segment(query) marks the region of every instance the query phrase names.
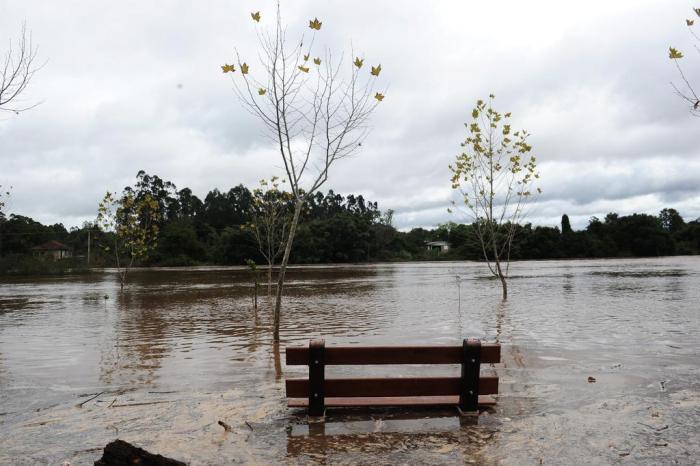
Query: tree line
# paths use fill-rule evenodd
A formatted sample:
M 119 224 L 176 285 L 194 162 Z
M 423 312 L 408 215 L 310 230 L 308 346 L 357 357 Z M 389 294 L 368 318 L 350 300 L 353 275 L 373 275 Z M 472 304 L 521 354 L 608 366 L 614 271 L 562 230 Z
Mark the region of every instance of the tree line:
M 401 232 L 394 227 L 392 210 L 380 211 L 378 204 L 359 195 L 343 195 L 331 191 L 315 193 L 304 206 L 290 259 L 291 263 L 304 264 L 426 260 L 484 260 L 476 224 L 445 223 L 433 229 L 417 228 Z M 248 258 L 261 264 L 266 263 L 249 228 L 255 214 L 254 191 L 240 184 L 224 192 L 214 189 L 201 200 L 189 188 L 177 189 L 173 183 L 141 171 L 134 186 L 127 188 L 137 199 L 147 195 L 154 200 L 158 215 L 158 233 L 155 248 L 136 264 L 144 266 L 243 265 Z M 675 209 L 668 208 L 655 215 L 644 214 L 620 215 L 611 212 L 602 219 L 593 217 L 584 229 L 574 232 L 565 214 L 559 227 L 534 226 L 529 223 L 503 227 L 514 231 L 511 260 L 540 259 L 659 256 L 681 254 L 700 254 L 700 220 L 685 221 Z M 79 259 L 86 260 L 90 232 L 92 266 L 115 266 L 113 254 L 106 250 L 113 242 L 113 233 L 102 231 L 95 223 L 87 222 L 83 226 L 66 229 L 63 224 L 44 225 L 26 216 L 13 214 L 6 217 L 0 214 L 0 257 L 30 256 L 32 247 L 53 239 L 68 245 Z M 446 253 L 427 251 L 426 241 L 447 240 L 452 248 Z M 289 196 L 289 211 L 293 210 L 293 198 Z

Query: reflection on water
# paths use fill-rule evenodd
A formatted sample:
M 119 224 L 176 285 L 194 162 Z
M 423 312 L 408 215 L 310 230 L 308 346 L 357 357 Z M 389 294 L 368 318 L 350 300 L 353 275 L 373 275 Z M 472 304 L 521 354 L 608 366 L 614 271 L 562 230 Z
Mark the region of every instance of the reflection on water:
M 328 462 L 466 462 L 534 463 L 561 458 L 575 462 L 584 456 L 608 463 L 623 457 L 651 463 L 665 455 L 699 455 L 700 390 L 699 345 L 700 260 L 694 257 L 646 260 L 550 261 L 514 263 L 510 300 L 502 304 L 497 283 L 487 277 L 485 266 L 473 263 L 391 264 L 294 268 L 290 273 L 282 321 L 282 349 L 271 343 L 270 301 L 263 297 L 257 314 L 251 306 L 251 280 L 245 270 L 223 268 L 135 271 L 125 292 L 120 294 L 116 275 L 111 271 L 80 277 L 0 280 L 0 439 L 0 464 L 21 456 L 35 462 L 89 462 L 99 455 L 96 449 L 118 436 L 176 458 L 201 463 L 242 462 L 316 462 L 327 456 Z M 357 413 L 332 417 L 322 427 L 307 424 L 304 417 L 284 407 L 283 377 L 304 375 L 305 369 L 284 366 L 284 346 L 323 336 L 329 344 L 450 344 L 470 335 L 504 343 L 503 364 L 484 370 L 500 375 L 502 396 L 497 407 L 472 426 L 449 413 L 421 413 L 411 418 L 406 412 Z M 329 374 L 458 374 L 458 367 L 410 367 L 329 368 Z M 674 434 L 664 447 L 653 446 L 655 431 L 638 427 L 662 422 Z M 232 433 L 220 432 L 219 418 L 235 427 Z M 95 394 L 95 399 L 76 407 Z
M 286 455 L 290 458 L 311 458 L 331 464 L 350 460 L 357 463 L 371 464 L 380 456 L 384 462 L 392 464 L 415 464 L 432 455 L 439 456 L 442 461 L 456 464 L 479 463 L 483 461 L 478 451 L 495 435 L 495 427 L 486 422 L 479 425 L 476 417 L 456 417 L 453 411 L 427 411 L 422 413 L 420 409 L 410 414 L 385 410 L 373 415 L 369 414 L 344 413 L 336 416 L 329 415 L 324 423 L 302 423 L 290 426 L 288 430 Z

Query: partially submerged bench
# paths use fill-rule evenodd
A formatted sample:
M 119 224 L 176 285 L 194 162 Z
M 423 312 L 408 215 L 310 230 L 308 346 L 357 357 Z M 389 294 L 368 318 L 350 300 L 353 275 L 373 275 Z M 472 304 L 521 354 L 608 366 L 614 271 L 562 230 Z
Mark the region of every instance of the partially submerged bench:
M 476 412 L 480 406 L 495 405 L 495 398 L 489 395 L 498 394 L 498 376 L 480 376 L 480 364 L 500 362 L 500 344 L 482 343 L 475 339 L 464 339 L 462 346 L 339 346 L 325 347 L 325 340 L 312 340 L 307 347 L 286 347 L 286 365 L 309 365 L 309 379 L 286 379 L 286 388 L 289 407 L 307 408 L 310 416 L 323 416 L 327 407 L 441 406 L 456 406 L 463 412 Z M 325 365 L 385 365 L 389 364 L 411 364 L 416 365 L 461 364 L 461 377 L 341 378 L 325 378 Z

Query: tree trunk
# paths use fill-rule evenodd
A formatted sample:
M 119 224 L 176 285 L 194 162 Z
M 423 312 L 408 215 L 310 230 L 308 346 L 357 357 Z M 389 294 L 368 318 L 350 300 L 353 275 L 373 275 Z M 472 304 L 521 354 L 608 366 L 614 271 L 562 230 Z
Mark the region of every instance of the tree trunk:
M 282 372 L 282 368 L 279 342 L 273 342 L 273 357 L 275 373 L 275 379 L 278 380 L 282 379 L 283 374 Z
M 495 238 L 495 232 L 494 237 L 492 244 L 494 255 L 494 260 L 496 264 L 496 269 L 499 280 L 500 279 L 502 287 L 502 298 L 504 301 L 507 300 L 507 281 L 501 267 L 499 254 L 498 251 L 498 247 Z
M 258 307 L 258 280 L 257 275 L 256 273 L 254 284 L 254 297 L 253 301 L 254 307 L 254 312 L 257 313 Z
M 504 301 L 507 300 L 507 294 L 508 296 L 507 287 L 507 282 L 506 278 L 503 273 L 501 268 L 500 261 L 497 257 L 496 260 L 496 265 L 498 276 L 501 282 L 502 286 L 502 297 Z
M 270 262 L 268 262 L 267 282 L 268 294 L 268 301 L 271 296 L 272 276 L 272 270 L 273 264 L 271 260 Z
M 120 282 L 120 289 L 122 292 L 124 288 L 125 276 L 122 270 L 120 265 L 118 244 L 116 236 L 115 235 L 114 248 L 115 256 L 115 260 L 117 268 L 118 275 Z
M 295 234 L 300 214 L 304 201 L 301 199 L 297 199 L 294 209 L 294 213 L 290 228 L 285 250 L 279 270 L 278 275 L 275 306 L 273 318 L 273 341 L 279 342 L 279 337 L 280 315 L 283 289 L 285 277 L 286 269 L 288 263 Z

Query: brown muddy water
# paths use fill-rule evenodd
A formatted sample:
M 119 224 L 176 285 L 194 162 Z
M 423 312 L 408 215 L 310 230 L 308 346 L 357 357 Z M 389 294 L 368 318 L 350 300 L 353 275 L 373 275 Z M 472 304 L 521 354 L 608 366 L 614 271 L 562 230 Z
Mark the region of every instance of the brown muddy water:
M 282 324 L 282 350 L 272 346 L 270 309 L 264 297 L 256 316 L 251 305 L 249 275 L 243 270 L 220 268 L 136 271 L 122 294 L 113 270 L 79 277 L 0 279 L 0 464 L 92 464 L 107 442 L 119 437 L 155 452 L 196 464 L 605 464 L 698 464 L 700 450 L 700 258 L 676 257 L 659 259 L 525 262 L 513 264 L 509 302 L 502 304 L 498 284 L 487 277 L 484 265 L 473 263 L 390 264 L 294 268 L 290 274 Z M 306 344 L 310 338 L 324 337 L 329 344 L 456 344 L 470 335 L 504 344 L 503 363 L 493 369 L 502 379 L 498 405 L 474 421 L 450 411 L 414 411 L 330 412 L 326 424 L 308 424 L 302 413 L 285 408 L 283 377 L 305 375 L 305 368 L 284 366 L 284 344 Z M 419 367 L 372 368 L 393 375 L 459 372 L 458 366 L 438 369 Z M 365 375 L 367 370 L 330 368 L 329 373 Z M 229 433 L 217 424 L 220 419 L 233 427 Z

